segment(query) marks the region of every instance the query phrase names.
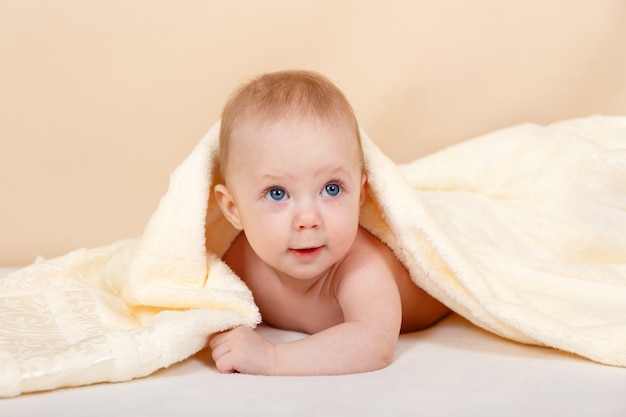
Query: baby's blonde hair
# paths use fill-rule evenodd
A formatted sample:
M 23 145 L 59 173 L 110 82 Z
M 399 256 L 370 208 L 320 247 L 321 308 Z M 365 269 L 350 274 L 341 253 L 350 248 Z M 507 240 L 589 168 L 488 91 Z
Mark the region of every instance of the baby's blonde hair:
M 220 174 L 224 177 L 227 165 L 230 161 L 230 141 L 238 127 L 250 122 L 254 122 L 260 125 L 287 117 L 312 117 L 319 121 L 341 125 L 348 123 L 354 131 L 357 142 L 361 166 L 363 166 L 363 156 L 358 123 L 352 107 L 342 92 L 327 78 L 315 72 L 300 70 L 291 70 L 264 74 L 239 87 L 227 102 L 222 113 L 219 143 Z

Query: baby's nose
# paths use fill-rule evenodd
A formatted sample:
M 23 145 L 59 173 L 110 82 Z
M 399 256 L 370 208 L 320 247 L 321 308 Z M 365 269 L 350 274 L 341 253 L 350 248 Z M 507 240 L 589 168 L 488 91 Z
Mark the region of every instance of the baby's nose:
M 294 228 L 298 230 L 311 229 L 316 229 L 320 227 L 322 221 L 318 208 L 313 204 L 302 204 L 298 209 L 297 213 L 294 217 Z

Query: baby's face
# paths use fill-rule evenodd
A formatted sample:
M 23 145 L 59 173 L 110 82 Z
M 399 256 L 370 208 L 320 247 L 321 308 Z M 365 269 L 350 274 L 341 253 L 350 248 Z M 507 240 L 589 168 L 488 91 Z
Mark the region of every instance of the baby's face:
M 343 257 L 352 246 L 358 229 L 360 208 L 364 194 L 365 177 L 361 166 L 357 139 L 349 125 L 339 127 L 309 120 L 295 121 L 273 122 L 260 128 L 243 128 L 231 144 L 231 171 L 228 175 L 227 186 L 234 200 L 237 216 L 251 246 L 258 256 L 278 272 L 292 278 L 303 279 L 317 278 Z

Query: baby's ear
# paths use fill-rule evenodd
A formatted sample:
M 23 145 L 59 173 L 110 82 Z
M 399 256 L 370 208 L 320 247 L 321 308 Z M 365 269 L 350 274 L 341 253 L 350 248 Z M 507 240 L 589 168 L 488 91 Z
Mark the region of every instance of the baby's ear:
M 243 230 L 239 214 L 233 198 L 226 186 L 222 184 L 217 184 L 214 188 L 214 195 L 217 203 L 220 208 L 222 213 L 235 229 L 239 230 Z
M 360 196 L 359 206 L 362 207 L 366 199 L 367 193 L 368 184 L 367 181 L 367 174 L 364 172 L 362 175 L 361 183 Z

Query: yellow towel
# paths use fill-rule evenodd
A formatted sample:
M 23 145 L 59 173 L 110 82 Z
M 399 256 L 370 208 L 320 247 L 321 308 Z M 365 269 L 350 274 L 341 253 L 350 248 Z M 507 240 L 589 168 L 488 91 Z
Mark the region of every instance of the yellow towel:
M 514 341 L 556 347 L 609 365 L 626 366 L 626 132 L 626 117 L 595 116 L 542 127 L 528 124 L 500 130 L 407 164 L 393 164 L 364 133 L 363 144 L 371 192 L 362 211 L 361 224 L 390 246 L 420 286 L 477 325 Z M 204 347 L 209 334 L 238 325 L 255 326 L 261 319 L 248 288 L 219 260 L 237 232 L 224 220 L 211 196 L 219 125 L 214 126 L 172 175 L 169 187 L 141 237 L 98 248 L 77 250 L 59 258 L 39 261 L 0 279 L 0 396 L 13 396 L 28 392 L 141 377 L 186 358 Z

